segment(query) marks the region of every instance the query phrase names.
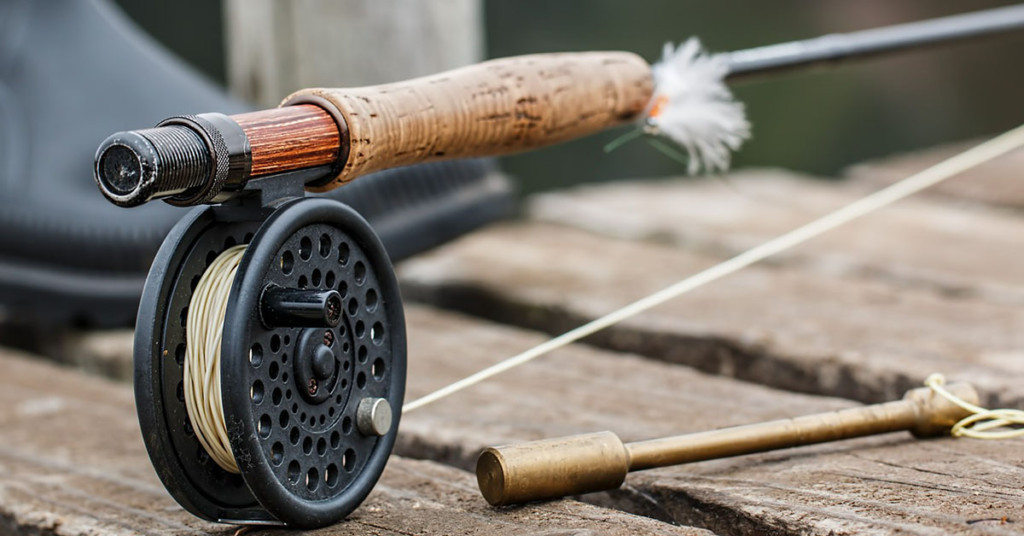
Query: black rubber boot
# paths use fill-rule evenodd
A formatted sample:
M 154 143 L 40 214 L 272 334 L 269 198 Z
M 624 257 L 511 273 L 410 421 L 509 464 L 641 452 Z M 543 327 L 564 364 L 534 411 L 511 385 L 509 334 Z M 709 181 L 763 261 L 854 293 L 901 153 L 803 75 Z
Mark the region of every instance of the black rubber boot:
M 99 142 L 112 132 L 151 126 L 167 116 L 212 111 L 233 114 L 247 109 L 180 62 L 138 29 L 104 0 L 0 0 L 0 308 L 9 320 L 45 325 L 130 326 L 148 267 L 163 237 L 184 211 L 159 202 L 132 209 L 117 208 L 101 197 L 92 178 L 92 161 Z M 352 185 L 323 195 L 345 201 L 367 216 L 395 260 L 435 245 L 509 213 L 513 204 L 508 182 L 486 161 L 467 161 L 394 170 L 361 179 Z

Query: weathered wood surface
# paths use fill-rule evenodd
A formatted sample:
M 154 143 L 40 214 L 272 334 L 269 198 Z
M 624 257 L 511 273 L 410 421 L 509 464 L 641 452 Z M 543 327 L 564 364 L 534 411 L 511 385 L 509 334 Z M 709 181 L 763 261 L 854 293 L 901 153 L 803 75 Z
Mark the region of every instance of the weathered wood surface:
M 1024 400 L 1024 329 L 1024 310 L 1020 306 L 965 298 L 952 298 L 927 290 L 895 287 L 889 283 L 782 267 L 755 266 L 635 317 L 594 336 L 593 343 L 782 388 L 876 402 L 894 397 L 935 371 L 976 382 L 987 394 L 989 403 L 1018 404 Z M 408 295 L 504 322 L 558 333 L 607 313 L 718 262 L 721 257 L 695 253 L 677 247 L 625 241 L 547 224 L 527 223 L 492 227 L 405 263 L 400 269 Z
M 1004 534 L 1019 526 L 1024 493 L 1019 486 L 1024 460 L 1022 441 L 992 442 L 947 439 L 916 441 L 906 434 L 889 435 L 632 474 L 621 491 L 584 497 L 589 501 L 661 520 L 705 527 L 721 534 L 931 534 L 935 533 Z M 404 416 L 398 453 L 469 469 L 482 446 L 609 429 L 628 441 L 849 407 L 851 401 L 783 392 L 644 358 L 575 345 Z M 7 354 L 0 357 L 5 374 L 0 380 L 0 509 L 6 528 L 29 534 L 154 533 L 229 532 L 225 527 L 199 522 L 177 507 L 156 481 L 139 439 L 127 387 Z M 347 522 L 321 532 L 325 534 L 368 533 L 545 533 L 573 531 L 694 534 L 698 531 L 569 501 L 495 510 L 482 503 L 470 474 L 434 463 L 395 457 L 368 502 Z M 409 400 L 544 340 L 544 336 L 414 305 L 407 308 L 410 346 Z M 130 336 L 109 336 L 108 347 L 130 352 Z
M 901 433 L 765 454 L 634 473 L 621 491 L 587 496 L 588 500 L 676 522 L 701 526 L 723 534 L 930 534 L 943 533 L 1006 534 L 1019 530 L 1024 493 L 1019 484 L 1024 475 L 1024 441 L 990 442 L 950 439 L 919 441 Z M 851 405 L 850 401 L 782 392 L 635 356 L 575 346 L 547 356 L 404 416 L 399 448 L 402 453 L 469 467 L 482 446 L 612 429 L 628 441 L 832 410 Z M 444 314 L 418 307 L 408 309 L 411 348 L 409 400 L 545 340 L 541 335 Z
M 858 181 L 837 183 L 774 170 L 739 172 L 723 180 L 685 180 L 638 181 L 586 187 L 536 196 L 528 207 L 533 219 L 571 226 L 625 239 L 664 243 L 717 255 L 733 255 L 797 227 L 864 196 L 882 185 L 867 185 Z M 988 207 L 955 205 L 938 199 L 911 198 L 826 234 L 769 262 L 799 265 L 819 272 L 882 278 L 904 287 L 925 287 L 954 296 L 979 296 L 988 300 L 1024 303 L 1024 232 L 1020 216 Z
M 133 376 L 132 351 L 132 331 L 128 329 L 120 330 L 82 330 L 68 331 L 53 340 L 57 348 L 50 353 L 58 356 L 62 363 L 92 374 L 126 382 L 130 382 Z
M 943 183 L 928 191 L 923 195 L 951 199 L 964 199 L 997 206 L 1016 209 L 1024 207 L 1024 183 L 1021 179 L 1021 170 L 1024 166 L 1024 151 L 1018 150 L 1001 158 L 977 167 Z M 870 187 L 877 187 L 893 183 L 980 143 L 982 139 L 972 142 L 950 144 L 930 149 L 897 155 L 852 166 L 846 173 L 851 179 Z
M 427 457 L 471 470 L 482 446 L 609 429 L 630 440 L 796 415 L 809 410 L 837 409 L 853 404 L 849 401 L 791 394 L 703 374 L 688 368 L 655 362 L 627 354 L 616 354 L 577 345 L 564 349 L 429 406 L 409 413 L 403 420 L 399 452 L 410 456 Z M 410 354 L 407 402 L 544 341 L 542 335 L 413 305 L 407 308 Z M 720 411 L 700 413 L 718 403 Z
M 142 444 L 129 387 L 29 359 L 6 349 L 0 352 L 0 468 L 0 534 L 60 535 L 177 534 L 232 534 L 236 528 L 199 521 L 176 505 L 157 480 Z M 491 510 L 477 493 L 471 474 L 430 462 L 393 457 L 381 480 L 363 506 L 346 521 L 316 534 L 457 534 L 604 533 L 705 534 L 699 530 L 680 527 L 574 501 L 553 503 L 501 511 Z M 259 534 L 285 534 L 289 532 L 260 529 Z M 127 351 L 124 336 L 113 339 Z

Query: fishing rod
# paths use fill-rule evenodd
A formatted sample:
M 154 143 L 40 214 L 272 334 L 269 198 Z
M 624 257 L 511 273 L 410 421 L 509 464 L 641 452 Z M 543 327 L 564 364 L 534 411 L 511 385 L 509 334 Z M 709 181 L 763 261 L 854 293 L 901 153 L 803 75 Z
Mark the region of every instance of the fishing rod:
M 1024 28 L 1024 5 L 877 30 L 722 55 L 706 55 L 694 39 L 673 49 L 654 67 L 628 51 L 543 54 L 500 59 L 408 81 L 363 88 L 310 88 L 289 96 L 279 108 L 229 116 L 217 112 L 171 117 L 152 128 L 114 133 L 97 150 L 94 168 L 98 188 L 112 203 L 129 208 L 160 199 L 177 206 L 196 206 L 168 234 L 152 264 L 139 306 L 134 343 L 136 407 L 149 456 L 165 488 L 184 509 L 204 519 L 228 523 L 321 527 L 341 520 L 361 504 L 380 477 L 394 444 L 404 401 L 406 370 L 406 335 L 400 290 L 388 256 L 374 230 L 353 209 L 330 199 L 304 197 L 306 193 L 333 189 L 374 171 L 433 160 L 506 154 L 541 147 L 633 122 L 645 133 L 665 136 L 689 152 L 691 169 L 723 170 L 750 130 L 741 105 L 733 100 L 724 82 L 743 76 Z
M 289 97 L 281 108 L 228 116 L 217 113 L 171 118 L 152 129 L 116 133 L 103 142 L 96 155 L 95 176 L 101 193 L 120 206 L 135 206 L 160 198 L 177 205 L 215 204 L 241 194 L 249 179 L 302 170 L 306 188 L 314 192 L 332 189 L 367 173 L 403 165 L 454 158 L 501 155 L 542 147 L 640 119 L 660 90 L 652 81 L 651 67 L 635 54 L 620 52 L 543 54 L 494 60 L 437 75 L 394 84 L 352 89 L 304 89 Z M 993 35 L 1024 28 L 1024 4 L 842 34 L 838 34 L 720 54 L 725 71 L 712 73 L 732 82 L 763 75 Z M 692 144 L 721 143 L 712 132 L 710 139 L 689 140 Z M 677 74 L 680 78 L 692 75 L 692 66 L 686 63 Z

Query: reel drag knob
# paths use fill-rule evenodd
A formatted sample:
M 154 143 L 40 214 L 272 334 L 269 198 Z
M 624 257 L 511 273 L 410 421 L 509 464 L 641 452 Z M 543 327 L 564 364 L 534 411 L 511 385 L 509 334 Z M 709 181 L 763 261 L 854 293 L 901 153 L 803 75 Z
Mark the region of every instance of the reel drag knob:
M 404 394 L 406 358 L 404 319 L 397 283 L 388 257 L 372 229 L 358 214 L 338 202 L 322 199 L 299 199 L 286 202 L 260 222 L 261 210 L 247 212 L 238 207 L 200 207 L 178 224 L 161 247 L 146 284 L 136 331 L 136 401 L 149 455 L 169 492 L 189 511 L 208 520 L 245 524 L 282 524 L 303 528 L 321 527 L 341 520 L 364 500 L 381 474 L 394 444 Z M 224 415 L 215 425 L 190 420 L 184 371 L 195 365 L 188 350 L 188 331 L 203 330 L 221 334 L 219 400 L 213 388 L 199 396 Z M 188 313 L 204 275 L 223 252 L 238 244 L 247 244 L 229 288 L 222 325 L 207 326 Z M 221 437 L 230 453 L 229 465 L 212 457 L 203 444 Z

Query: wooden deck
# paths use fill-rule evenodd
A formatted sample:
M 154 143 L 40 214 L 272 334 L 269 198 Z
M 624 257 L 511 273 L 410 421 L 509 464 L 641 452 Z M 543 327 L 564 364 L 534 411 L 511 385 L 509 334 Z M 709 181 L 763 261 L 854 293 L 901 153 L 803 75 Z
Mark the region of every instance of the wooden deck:
M 370 499 L 346 521 L 319 533 L 344 534 L 1016 534 L 1024 530 L 1024 441 L 916 440 L 902 433 L 631 474 L 622 490 L 523 507 L 492 509 L 483 502 L 468 471 L 483 446 L 602 430 L 633 440 L 785 417 L 896 398 L 934 371 L 976 384 L 988 404 L 1024 406 L 1024 188 L 1018 166 L 991 165 L 968 177 L 1004 194 L 994 197 L 962 183 L 909 200 L 779 257 L 696 291 L 578 344 L 535 361 L 404 417 L 396 454 Z M 825 183 L 779 171 L 746 171 L 721 181 L 653 181 L 595 186 L 534 197 L 523 220 L 491 227 L 398 266 L 407 305 L 410 347 L 409 400 L 544 341 L 546 336 L 576 326 L 856 198 L 934 155 L 926 154 L 857 167 L 844 182 Z M 235 528 L 203 523 L 178 508 L 158 483 L 141 444 L 128 385 L 6 350 L 0 354 L 0 534 L 230 534 Z M 130 333 L 85 333 L 73 339 L 75 365 L 123 378 L 130 351 Z

